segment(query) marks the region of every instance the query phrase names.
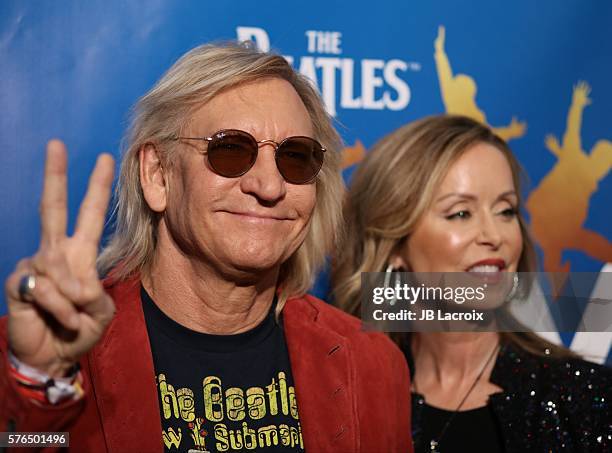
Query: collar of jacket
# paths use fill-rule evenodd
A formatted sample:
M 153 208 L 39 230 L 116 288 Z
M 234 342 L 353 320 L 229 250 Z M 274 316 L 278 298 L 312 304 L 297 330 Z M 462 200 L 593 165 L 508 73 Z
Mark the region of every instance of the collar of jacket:
M 510 343 L 505 342 L 500 344 L 500 348 L 490 376 L 490 382 L 502 388 L 503 392 L 494 395 L 501 395 L 509 392 L 513 393 L 520 390 L 523 386 L 524 382 L 521 380 L 508 380 L 509 369 L 516 368 L 517 364 L 530 359 L 529 355 Z M 401 349 L 405 356 L 409 366 L 410 375 L 411 381 L 414 377 L 415 371 L 415 363 L 410 346 L 410 334 L 407 334 L 401 343 Z M 520 370 L 525 367 L 519 367 Z M 513 373 L 519 375 L 521 373 Z
M 89 364 L 92 380 L 93 393 L 99 411 L 108 451 L 163 451 L 159 404 L 151 351 L 140 296 L 140 279 L 134 278 L 106 288 L 116 304 L 116 314 L 103 339 L 93 350 Z M 290 299 L 283 309 L 283 321 L 297 397 L 304 444 L 307 451 L 359 451 L 359 430 L 354 388 L 355 378 L 347 340 L 333 328 L 333 319 L 320 311 L 309 297 Z
M 500 345 L 500 349 L 490 377 L 490 382 L 503 389 L 502 392 L 495 393 L 489 396 L 489 403 L 499 420 L 500 424 L 503 428 L 504 434 L 513 427 L 522 426 L 521 421 L 525 414 L 524 400 L 517 396 L 522 394 L 528 383 L 528 376 L 524 371 L 527 366 L 525 362 L 530 361 L 529 355 L 510 343 L 506 342 Z M 425 402 L 423 395 L 414 393 L 413 398 L 414 404 L 412 405 L 413 435 L 415 443 L 420 442 L 420 427 L 423 422 L 422 409 Z M 402 345 L 402 349 L 407 359 L 412 379 L 415 372 L 414 359 L 411 353 L 409 336 Z M 521 451 L 521 446 L 512 445 L 512 439 L 504 435 L 505 448 L 510 452 Z

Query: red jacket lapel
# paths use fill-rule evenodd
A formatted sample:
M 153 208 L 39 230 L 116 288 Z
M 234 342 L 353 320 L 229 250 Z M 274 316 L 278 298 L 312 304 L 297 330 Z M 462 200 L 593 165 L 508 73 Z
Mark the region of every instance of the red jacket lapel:
M 353 374 L 352 357 L 345 338 L 318 322 L 319 310 L 304 298 L 289 300 L 283 310 L 283 321 L 296 391 L 301 424 L 306 451 L 326 452 L 359 451 L 359 430 L 354 387 L 355 378 Z
M 101 417 L 108 451 L 136 451 L 163 452 L 160 416 L 151 350 L 140 299 L 140 281 L 137 279 L 124 282 L 107 290 L 117 306 L 116 316 L 102 342 L 94 350 L 91 363 L 93 387 Z
M 110 451 L 132 451 L 163 452 L 158 397 L 150 345 L 141 304 L 139 280 L 131 280 L 107 289 L 117 306 L 117 314 L 103 340 L 94 350 L 91 361 L 93 390 L 96 396 L 108 449 Z M 319 310 L 305 298 L 289 300 L 283 311 L 283 320 L 296 390 L 300 420 L 306 450 L 320 452 L 359 451 L 359 430 L 354 386 L 355 380 L 351 351 L 345 338 L 318 322 Z

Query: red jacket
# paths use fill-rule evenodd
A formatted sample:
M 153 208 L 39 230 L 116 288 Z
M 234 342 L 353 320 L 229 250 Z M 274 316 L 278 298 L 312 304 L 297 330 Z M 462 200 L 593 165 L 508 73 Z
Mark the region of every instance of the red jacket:
M 283 321 L 297 397 L 304 444 L 307 452 L 412 452 L 409 379 L 408 369 L 402 353 L 382 334 L 361 331 L 358 320 L 311 296 L 289 300 L 283 310 Z M 117 312 L 102 340 L 81 360 L 86 396 L 81 401 L 42 407 L 20 396 L 16 389 L 16 383 L 7 372 L 7 317 L 0 319 L 0 362 L 0 431 L 69 431 L 71 452 L 163 452 L 160 415 L 151 350 L 140 299 L 140 281 L 131 279 L 108 289 L 116 304 Z

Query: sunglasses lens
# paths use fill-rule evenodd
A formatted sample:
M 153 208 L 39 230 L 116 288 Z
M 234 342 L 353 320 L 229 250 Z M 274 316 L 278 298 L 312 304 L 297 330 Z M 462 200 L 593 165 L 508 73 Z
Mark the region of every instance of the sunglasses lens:
M 324 157 L 324 152 L 321 146 L 316 140 L 306 137 L 291 137 L 282 142 L 276 153 L 276 160 L 279 171 L 284 178 L 289 182 L 295 184 L 304 184 L 310 182 L 315 178 L 322 166 Z
M 220 175 L 226 177 L 237 177 L 246 173 L 254 164 L 257 157 L 257 144 L 253 138 L 247 134 L 243 132 L 235 130 L 227 130 L 217 133 L 209 143 L 207 153 L 209 163 L 214 171 Z

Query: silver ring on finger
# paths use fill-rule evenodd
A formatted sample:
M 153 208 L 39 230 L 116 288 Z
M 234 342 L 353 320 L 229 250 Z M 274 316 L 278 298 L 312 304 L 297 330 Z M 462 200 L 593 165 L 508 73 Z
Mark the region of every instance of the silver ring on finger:
M 28 274 L 20 278 L 19 285 L 18 291 L 21 300 L 27 302 L 34 302 L 34 298 L 32 292 L 36 286 L 36 276 L 32 274 Z

